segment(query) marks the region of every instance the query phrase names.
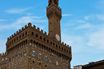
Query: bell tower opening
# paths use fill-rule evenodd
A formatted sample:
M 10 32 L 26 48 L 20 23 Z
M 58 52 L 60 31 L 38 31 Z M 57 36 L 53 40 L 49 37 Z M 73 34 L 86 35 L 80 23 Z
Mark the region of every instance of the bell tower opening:
M 50 6 L 52 4 L 52 0 L 50 0 L 49 3 Z
M 54 0 L 54 3 L 57 4 L 57 2 L 58 1 Z

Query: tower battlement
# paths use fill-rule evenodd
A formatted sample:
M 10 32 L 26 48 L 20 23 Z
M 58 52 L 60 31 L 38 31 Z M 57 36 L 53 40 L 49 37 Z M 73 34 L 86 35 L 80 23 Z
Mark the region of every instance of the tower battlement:
M 24 25 L 26 26 L 21 28 L 23 29 L 18 29 L 20 30 L 15 32 L 17 33 L 12 34 L 7 40 L 7 42 L 14 38 L 14 37 L 23 31 L 28 28 L 32 28 L 32 29 L 36 30 L 42 34 L 46 35 L 46 36 L 50 37 L 48 33 L 47 35 L 47 32 L 43 32 L 43 30 L 38 27 L 37 26 L 37 29 L 35 25 L 32 26 L 32 25 L 29 21 L 28 25 Z M 61 42 L 62 45 L 68 48 L 70 48 L 70 46 L 63 42 Z
M 42 28 L 41 31 L 39 27 L 35 28 L 37 27 L 35 25 L 31 26 L 33 25 L 29 22 L 27 26 L 26 24 L 25 27 L 21 27 L 23 28 L 18 30 L 20 31 L 15 31 L 17 32 L 11 35 L 11 36 L 7 38 L 7 42 L 8 41 L 14 37 L 18 34 L 22 32 L 24 30 L 30 27 L 30 28 L 34 28 L 34 30 L 37 30 L 42 33 L 48 36 L 47 33 L 48 32 L 43 32 Z
M 0 57 L 6 56 L 7 55 L 6 51 L 5 53 L 0 53 Z

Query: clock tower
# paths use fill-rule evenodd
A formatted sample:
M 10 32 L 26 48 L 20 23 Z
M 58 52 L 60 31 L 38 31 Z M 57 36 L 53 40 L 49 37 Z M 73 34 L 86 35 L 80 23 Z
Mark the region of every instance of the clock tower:
M 56 40 L 61 42 L 61 32 L 60 25 L 60 21 L 62 17 L 61 9 L 59 8 L 58 4 L 59 0 L 48 0 L 48 4 L 49 2 L 47 9 L 48 25 L 49 25 L 48 28 L 49 36 L 53 38 L 53 39 L 57 39 Z

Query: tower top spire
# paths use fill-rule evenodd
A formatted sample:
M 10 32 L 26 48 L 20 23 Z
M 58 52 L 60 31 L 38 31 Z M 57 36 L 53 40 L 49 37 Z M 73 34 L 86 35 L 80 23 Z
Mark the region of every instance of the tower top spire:
M 58 4 L 59 0 L 48 0 L 49 5 L 48 6 L 54 5 L 58 6 Z

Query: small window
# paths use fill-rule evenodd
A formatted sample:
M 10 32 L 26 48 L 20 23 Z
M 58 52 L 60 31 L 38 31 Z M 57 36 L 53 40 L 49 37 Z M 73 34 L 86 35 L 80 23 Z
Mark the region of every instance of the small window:
M 11 58 L 9 58 L 9 63 L 11 60 Z
M 18 41 L 18 36 L 17 39 Z
M 35 63 L 34 60 L 33 63 Z
M 21 38 L 21 35 L 18 37 Z
M 27 31 L 26 30 L 25 35 L 27 35 Z
M 17 60 L 18 56 L 17 54 L 15 58 L 16 58 Z
M 60 45 L 59 48 L 60 50 Z
M 41 63 L 38 64 L 41 65 Z
M 63 68 L 65 68 L 65 64 L 63 64 Z
M 45 55 L 44 60 L 47 61 L 47 57 Z
M 67 52 L 68 54 L 68 49 Z
M 62 49 L 63 51 L 63 46 Z
M 43 40 L 45 41 L 45 37 Z
M 52 42 L 49 43 L 52 45 Z
M 47 65 L 44 66 L 47 67 Z
M 22 37 L 24 37 L 24 33 L 23 32 Z
M 5 63 L 7 63 L 7 57 L 5 60 Z
M 41 54 L 38 54 L 38 58 L 41 59 Z
M 36 34 L 36 37 L 38 37 L 38 34 Z
M 14 59 L 14 57 L 12 57 L 12 62 Z
M 56 61 L 56 65 L 58 65 L 58 61 Z
M 69 68 L 68 64 L 66 69 L 70 69 Z
M 50 59 L 50 63 L 52 63 L 52 59 Z
M 40 36 L 40 39 L 42 39 L 42 36 Z
M 34 35 L 34 32 L 32 32 L 32 35 Z
M 20 59 L 22 57 L 22 53 L 20 53 L 19 56 Z
M 33 50 L 32 55 L 32 57 L 35 57 L 35 52 Z
M 47 43 L 49 43 L 49 40 L 47 40 Z
M 66 51 L 66 49 L 63 50 Z
M 26 50 L 24 53 L 24 56 L 26 56 Z
M 57 43 L 56 46 L 57 47 L 58 47 Z
M 43 48 L 41 45 L 40 49 L 42 50 Z
M 15 38 L 14 41 L 15 43 Z
M 4 59 L 2 59 L 2 65 L 4 63 Z

